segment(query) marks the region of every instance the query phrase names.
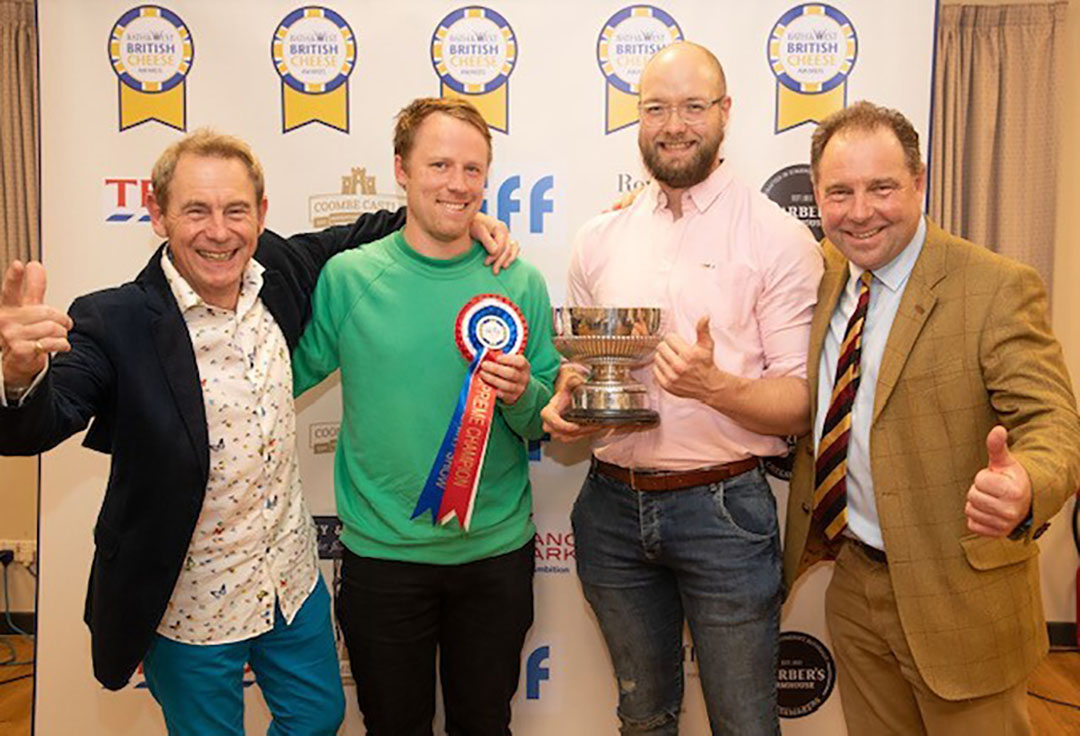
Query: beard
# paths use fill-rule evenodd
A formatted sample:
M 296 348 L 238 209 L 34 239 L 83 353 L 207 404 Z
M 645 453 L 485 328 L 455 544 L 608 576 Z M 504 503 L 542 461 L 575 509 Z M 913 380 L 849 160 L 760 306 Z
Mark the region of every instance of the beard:
M 724 138 L 724 132 L 722 128 L 715 136 L 701 138 L 695 153 L 688 161 L 676 163 L 663 160 L 656 140 L 649 142 L 639 139 L 639 146 L 645 167 L 655 180 L 674 189 L 684 189 L 704 181 L 711 173 L 717 160 L 719 148 Z M 684 138 L 678 137 L 664 142 L 680 142 Z

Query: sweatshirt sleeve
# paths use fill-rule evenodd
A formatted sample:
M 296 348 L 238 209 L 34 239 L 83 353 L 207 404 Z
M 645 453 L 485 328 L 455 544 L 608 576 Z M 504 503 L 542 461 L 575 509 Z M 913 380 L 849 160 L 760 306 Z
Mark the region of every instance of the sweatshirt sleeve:
M 312 316 L 292 356 L 293 380 L 293 392 L 296 397 L 319 383 L 340 366 L 339 335 L 340 324 L 347 311 L 347 291 L 341 257 L 335 257 L 329 261 L 319 277 L 312 300 Z

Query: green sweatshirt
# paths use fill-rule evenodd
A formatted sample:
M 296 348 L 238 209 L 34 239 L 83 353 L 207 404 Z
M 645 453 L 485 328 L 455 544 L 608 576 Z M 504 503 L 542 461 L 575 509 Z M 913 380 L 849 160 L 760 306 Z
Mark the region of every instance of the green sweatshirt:
M 542 431 L 539 413 L 550 398 L 560 359 L 551 341 L 551 309 L 545 282 L 536 268 L 519 260 L 496 277 L 484 263 L 484 251 L 477 243 L 462 256 L 449 260 L 430 259 L 412 250 L 400 231 L 362 248 L 334 256 L 323 270 L 314 293 L 312 318 L 293 356 L 294 391 L 298 395 L 341 368 L 343 416 L 335 459 L 335 488 L 338 514 L 343 524 L 342 543 L 355 554 L 365 557 L 453 565 L 517 550 L 534 535 L 526 440 L 540 438 Z M 489 293 L 505 295 L 521 308 L 528 325 L 527 357 L 531 366 L 531 379 L 525 392 L 512 406 L 497 402 L 469 532 L 465 532 L 455 519 L 444 525 L 432 525 L 431 513 L 409 520 L 453 413 L 468 366 L 455 342 L 455 324 L 459 311 L 474 296 Z

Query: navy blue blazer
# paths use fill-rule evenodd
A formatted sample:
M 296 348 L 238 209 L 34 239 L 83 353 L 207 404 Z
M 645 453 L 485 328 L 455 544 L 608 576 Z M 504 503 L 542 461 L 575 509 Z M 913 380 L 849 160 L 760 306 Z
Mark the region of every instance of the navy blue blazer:
M 69 335 L 72 351 L 54 357 L 42 383 L 21 408 L 0 409 L 0 455 L 30 455 L 44 452 L 90 424 L 83 445 L 111 455 L 111 467 L 105 497 L 94 528 L 95 551 L 86 599 L 85 620 L 91 631 L 94 676 L 109 690 L 124 687 L 147 651 L 175 586 L 201 509 L 208 476 L 209 453 L 205 413 L 195 356 L 185 324 L 160 266 L 160 248 L 134 281 L 75 299 L 69 311 L 75 325 Z M 387 235 L 404 225 L 404 208 L 396 213 L 363 214 L 354 224 L 296 236 L 287 240 L 269 231 L 262 233 L 254 258 L 266 269 L 260 297 L 293 350 L 310 315 L 310 298 L 322 267 L 333 254 Z

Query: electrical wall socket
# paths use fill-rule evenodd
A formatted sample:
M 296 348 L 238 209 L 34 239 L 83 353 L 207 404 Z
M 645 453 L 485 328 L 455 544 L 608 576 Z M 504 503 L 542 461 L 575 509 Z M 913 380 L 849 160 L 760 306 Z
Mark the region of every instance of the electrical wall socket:
M 35 540 L 4 540 L 0 539 L 0 549 L 11 549 L 14 553 L 14 561 L 26 567 L 33 565 L 36 558 L 36 550 L 37 546 Z

